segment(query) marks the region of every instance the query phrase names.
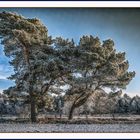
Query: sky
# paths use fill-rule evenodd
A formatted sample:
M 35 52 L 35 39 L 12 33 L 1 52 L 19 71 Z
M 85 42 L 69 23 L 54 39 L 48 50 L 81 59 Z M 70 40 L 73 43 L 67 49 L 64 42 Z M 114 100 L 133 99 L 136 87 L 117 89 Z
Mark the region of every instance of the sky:
M 126 52 L 126 58 L 129 62 L 129 71 L 136 71 L 136 76 L 130 83 L 127 88 L 124 92 L 131 96 L 140 95 L 140 38 L 140 9 L 126 8 L 120 9 L 122 8 L 64 8 L 0 8 L 0 12 L 5 11 L 15 12 L 24 16 L 28 18 L 37 18 L 41 20 L 43 24 L 47 26 L 48 30 L 48 34 L 55 38 L 60 36 L 64 38 L 74 39 L 74 41 L 78 43 L 79 39 L 84 35 L 89 35 L 98 36 L 102 41 L 108 39 L 114 40 L 116 50 L 119 52 Z M 6 78 L 11 75 L 13 71 L 12 67 L 8 64 L 9 59 L 4 55 L 3 50 L 3 46 L 0 45 L 0 93 L 4 89 L 8 88 L 10 86 L 14 85 L 14 83 Z

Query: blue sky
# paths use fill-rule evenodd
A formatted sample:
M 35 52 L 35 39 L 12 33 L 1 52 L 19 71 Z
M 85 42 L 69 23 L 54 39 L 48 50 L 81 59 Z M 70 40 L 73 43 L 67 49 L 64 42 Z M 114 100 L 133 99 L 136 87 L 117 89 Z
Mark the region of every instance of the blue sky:
M 119 9 L 114 8 L 110 9 L 104 8 L 105 9 L 96 8 L 92 8 L 88 9 L 84 8 L 76 8 L 78 9 L 70 8 L 41 8 L 43 9 L 37 8 L 6 8 L 4 9 L 0 8 L 0 11 L 7 11 L 16 12 L 26 17 L 32 18 L 36 17 L 40 19 L 47 27 L 49 31 L 49 35 L 51 35 L 54 37 L 61 36 L 65 38 L 74 38 L 75 42 L 78 42 L 80 37 L 83 35 L 90 35 L 98 36 L 102 41 L 110 38 L 114 40 L 117 51 L 126 51 L 126 57 L 129 61 L 130 65 L 129 70 L 136 71 L 136 76 L 127 87 L 126 92 L 131 96 L 136 95 L 136 94 L 140 95 L 140 70 L 139 72 L 140 65 L 139 60 L 140 62 L 140 9 L 131 9 L 133 8 L 128 9 L 124 8 L 125 9 Z M 8 63 L 8 59 L 4 56 L 2 47 L 0 47 L 0 91 L 8 87 L 14 83 L 5 78 L 10 75 L 13 71 L 12 72 L 12 67 L 10 67 Z

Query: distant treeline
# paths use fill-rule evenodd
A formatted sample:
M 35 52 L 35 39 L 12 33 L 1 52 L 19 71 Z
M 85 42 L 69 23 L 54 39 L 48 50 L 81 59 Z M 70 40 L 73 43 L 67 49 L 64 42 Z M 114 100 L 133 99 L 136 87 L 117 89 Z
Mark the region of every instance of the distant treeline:
M 140 114 L 140 97 L 136 95 L 137 96 L 131 97 L 126 94 L 123 94 L 121 90 L 115 93 L 111 92 L 108 94 L 104 91 L 103 90 L 99 90 L 99 91 L 92 95 L 90 99 L 83 105 L 75 110 L 74 115 L 85 115 L 104 114 L 113 114 L 117 113 L 124 114 L 128 113 L 131 114 Z M 39 113 L 44 114 L 66 115 L 68 115 L 72 104 L 73 103 L 72 98 L 65 96 L 53 96 L 49 95 L 47 100 L 51 100 L 50 104 L 46 104 L 46 106 L 42 108 L 41 109 L 41 105 L 39 105 L 40 109 L 38 111 Z M 5 95 L 1 95 L 0 105 L 0 109 L 1 115 L 7 114 L 11 115 L 30 114 L 30 106 L 27 101 L 26 103 L 24 100 L 8 100 L 8 99 Z

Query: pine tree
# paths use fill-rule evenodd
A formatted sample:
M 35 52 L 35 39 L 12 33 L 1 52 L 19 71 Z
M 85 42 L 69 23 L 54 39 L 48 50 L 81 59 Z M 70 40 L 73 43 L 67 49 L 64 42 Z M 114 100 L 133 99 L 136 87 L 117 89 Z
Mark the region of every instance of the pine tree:
M 129 64 L 127 60 L 125 60 L 125 53 L 117 52 L 116 52 L 113 41 L 109 39 L 110 40 L 103 41 L 103 43 L 100 42 L 99 38 L 95 38 L 92 36 L 83 36 L 80 40 L 79 45 L 78 45 L 76 50 L 75 51 L 75 60 L 73 60 L 73 62 L 75 69 L 73 75 L 69 81 L 71 83 L 73 83 L 67 94 L 72 95 L 76 95 L 76 97 L 74 96 L 73 103 L 71 107 L 69 115 L 69 119 L 72 119 L 73 113 L 75 108 L 77 108 L 84 104 L 91 95 L 99 89 L 103 89 L 107 87 L 113 90 L 116 89 L 125 89 L 126 87 L 135 75 L 135 72 L 128 72 L 128 70 Z
M 8 79 L 14 80 L 17 85 L 11 89 L 19 93 L 24 92 L 29 93 L 29 101 L 31 105 L 31 121 L 35 123 L 37 114 L 36 110 L 38 101 L 41 102 L 40 100 L 44 101 L 48 92 L 51 93 L 60 94 L 64 92 L 68 95 L 73 96 L 73 103 L 69 115 L 69 119 L 72 119 L 74 109 L 79 107 L 84 104 L 91 95 L 98 90 L 106 87 L 110 88 L 114 91 L 116 89 L 124 89 L 129 83 L 135 75 L 135 72 L 128 72 L 129 63 L 125 58 L 125 53 L 118 52 L 115 50 L 114 43 L 111 39 L 107 40 L 102 43 L 100 42 L 99 38 L 91 36 L 83 36 L 80 40 L 79 44 L 76 46 L 73 40 L 63 39 L 60 37 L 53 39 L 48 35 L 48 31 L 46 27 L 37 19 L 29 19 L 14 13 L 6 12 L 2 12 L 0 15 L 0 36 L 2 40 L 1 44 L 3 44 L 4 48 L 5 56 L 13 58 L 10 62 L 14 69 L 14 74 Z M 68 87 L 65 91 L 60 88 L 64 86 Z
M 31 121 L 35 123 L 36 119 L 37 111 L 36 113 L 37 101 L 38 99 L 42 99 L 42 103 L 46 93 L 49 92 L 49 88 L 54 85 L 63 83 L 61 82 L 59 83 L 59 79 L 68 73 L 67 66 L 66 60 L 66 56 L 62 57 L 63 53 L 67 47 L 73 45 L 67 40 L 62 40 L 61 38 L 57 38 L 55 41 L 50 37 L 48 35 L 48 31 L 46 27 L 37 19 L 30 19 L 26 18 L 14 13 L 2 12 L 0 15 L 0 37 L 2 38 L 2 42 L 1 42 L 4 46 L 4 51 L 6 56 L 12 58 L 10 63 L 14 68 L 15 73 L 8 78 L 15 81 L 16 85 L 13 90 L 19 92 L 25 92 L 29 93 L 29 99 L 31 106 Z M 60 43 L 62 47 L 60 50 Z

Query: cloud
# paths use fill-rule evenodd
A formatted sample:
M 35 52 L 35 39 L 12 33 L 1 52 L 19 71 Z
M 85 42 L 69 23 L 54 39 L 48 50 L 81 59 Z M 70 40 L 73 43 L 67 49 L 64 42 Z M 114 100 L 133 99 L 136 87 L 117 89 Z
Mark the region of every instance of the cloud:
M 0 75 L 0 80 L 7 80 L 7 77 L 2 75 Z
M 0 93 L 2 93 L 4 89 L 6 89 L 14 84 L 14 82 L 10 80 L 7 79 L 7 77 L 9 77 L 13 72 L 13 68 L 10 66 L 8 61 L 10 60 L 5 56 L 3 52 L 3 49 L 0 44 Z
M 137 95 L 140 96 L 140 92 L 135 92 L 123 91 L 123 93 L 125 93 L 131 97 L 133 97 Z
M 0 94 L 3 93 L 3 90 L 0 89 Z
M 134 92 L 136 91 L 133 92 L 125 90 L 122 90 L 123 95 L 124 94 L 127 94 L 128 96 L 133 97 L 137 95 L 140 96 L 140 92 Z M 109 88 L 104 88 L 105 92 L 107 93 L 111 92 L 111 89 Z
M 5 80 L 7 80 L 7 76 L 8 78 L 13 72 L 12 68 L 7 64 L 0 64 L 0 79 Z

